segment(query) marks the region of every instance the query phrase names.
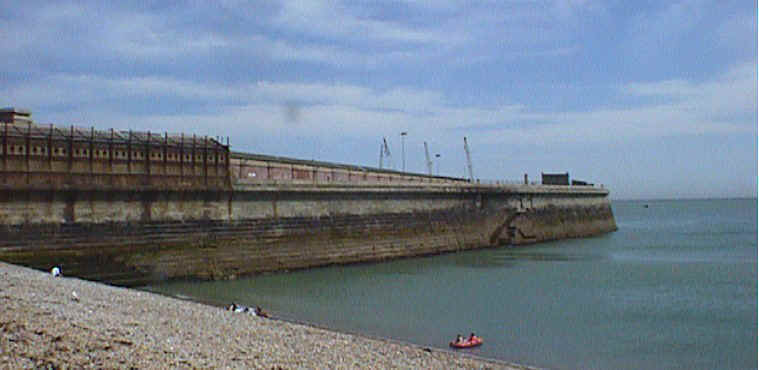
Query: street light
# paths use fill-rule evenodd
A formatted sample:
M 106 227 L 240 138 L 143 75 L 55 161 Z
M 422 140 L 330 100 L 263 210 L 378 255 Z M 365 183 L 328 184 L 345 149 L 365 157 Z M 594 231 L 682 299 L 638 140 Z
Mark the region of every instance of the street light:
M 401 137 L 402 145 L 402 171 L 404 172 L 406 171 L 405 164 L 405 136 L 408 134 L 405 131 L 400 133 Z
M 435 154 L 436 161 L 437 165 L 437 172 L 436 170 L 438 177 L 440 174 L 439 168 L 440 164 L 440 160 L 439 159 L 441 155 L 439 154 Z

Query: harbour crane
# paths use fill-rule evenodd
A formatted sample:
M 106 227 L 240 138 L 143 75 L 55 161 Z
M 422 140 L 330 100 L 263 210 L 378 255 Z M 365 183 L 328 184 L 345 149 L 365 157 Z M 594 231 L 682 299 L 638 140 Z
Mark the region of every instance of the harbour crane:
M 383 137 L 383 141 L 380 146 L 380 150 L 379 167 L 381 170 L 383 167 L 383 162 L 384 158 L 387 158 L 389 164 L 392 168 L 392 159 L 390 149 L 385 137 Z
M 466 156 L 468 171 L 470 182 L 474 182 L 474 178 L 473 174 L 471 156 L 470 151 L 466 137 L 464 137 L 464 147 L 466 154 Z
M 383 164 L 384 146 L 382 142 L 380 145 L 379 159 L 379 163 L 378 167 L 381 169 L 383 168 Z
M 430 157 L 428 146 L 427 142 L 425 140 L 424 145 L 425 153 L 427 169 L 428 171 L 428 175 L 432 176 L 433 174 L 433 163 Z

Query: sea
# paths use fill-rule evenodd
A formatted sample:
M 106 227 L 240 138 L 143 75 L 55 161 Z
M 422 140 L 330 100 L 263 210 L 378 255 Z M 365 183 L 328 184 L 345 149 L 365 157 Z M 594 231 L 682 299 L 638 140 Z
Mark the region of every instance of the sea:
M 145 287 L 149 291 L 223 305 L 233 302 L 264 308 L 280 318 L 372 337 L 379 337 L 448 350 L 448 342 L 458 334 L 467 335 L 473 332 L 484 338 L 484 344 L 464 353 L 520 364 L 553 369 L 757 369 L 757 199 L 753 199 L 613 201 L 612 206 L 619 231 L 591 238 L 566 240 L 521 247 L 503 247 L 379 263 L 329 267 L 264 275 L 233 281 L 197 282 L 171 282 Z

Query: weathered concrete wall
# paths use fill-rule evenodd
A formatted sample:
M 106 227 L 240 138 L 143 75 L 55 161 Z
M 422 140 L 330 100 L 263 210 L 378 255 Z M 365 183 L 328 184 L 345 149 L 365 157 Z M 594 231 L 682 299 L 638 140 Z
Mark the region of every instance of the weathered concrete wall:
M 532 243 L 540 241 L 594 235 L 616 229 L 606 190 L 580 186 L 479 185 L 460 178 L 404 173 L 393 170 L 230 152 L 228 145 L 206 137 L 87 129 L 2 123 L 0 127 L 0 260 L 46 269 L 59 264 L 67 274 L 118 284 L 131 285 L 172 278 L 231 278 L 242 275 L 338 263 L 365 262 L 475 248 Z
M 62 264 L 68 274 L 119 284 L 132 285 L 168 278 L 230 278 L 259 272 L 284 270 L 338 263 L 364 262 L 469 249 L 593 235 L 616 229 L 606 191 L 592 188 L 557 188 L 534 186 L 489 187 L 433 186 L 345 186 L 281 185 L 239 185 L 231 192 L 184 192 L 2 191 L 0 197 L 0 259 L 43 269 Z

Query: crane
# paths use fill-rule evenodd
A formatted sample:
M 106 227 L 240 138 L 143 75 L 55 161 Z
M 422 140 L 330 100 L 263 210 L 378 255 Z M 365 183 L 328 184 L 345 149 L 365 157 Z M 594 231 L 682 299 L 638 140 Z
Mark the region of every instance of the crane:
M 471 156 L 469 148 L 466 137 L 464 137 L 464 147 L 466 154 L 467 163 L 468 171 L 470 182 L 474 182 L 474 178 L 473 174 Z
M 426 163 L 428 171 L 428 175 L 432 176 L 433 172 L 433 163 L 430 157 L 428 146 L 427 142 L 425 140 L 424 144 L 426 160 Z
M 391 166 L 392 166 L 391 157 L 391 153 L 385 137 L 383 137 L 383 142 L 381 143 L 380 150 L 379 168 L 382 169 L 383 167 L 383 158 L 387 158 L 390 165 Z
M 379 168 L 381 169 L 383 168 L 383 164 L 384 146 L 382 142 L 380 145 L 379 162 Z

